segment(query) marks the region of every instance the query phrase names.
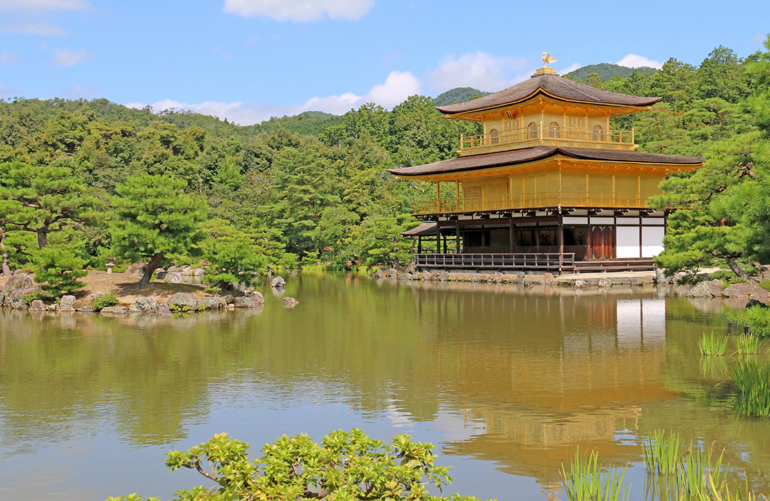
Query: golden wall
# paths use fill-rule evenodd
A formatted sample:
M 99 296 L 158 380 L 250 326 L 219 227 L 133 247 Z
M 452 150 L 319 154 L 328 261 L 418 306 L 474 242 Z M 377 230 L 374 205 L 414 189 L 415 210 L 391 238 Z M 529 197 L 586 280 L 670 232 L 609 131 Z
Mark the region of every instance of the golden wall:
M 565 162 L 552 161 L 533 168 L 520 168 L 512 167 L 503 175 L 471 178 L 461 180 L 464 211 L 547 207 L 557 206 L 570 207 L 596 207 L 645 208 L 648 197 L 663 193 L 657 186 L 666 176 L 665 169 L 645 167 L 618 167 L 606 165 L 583 165 Z

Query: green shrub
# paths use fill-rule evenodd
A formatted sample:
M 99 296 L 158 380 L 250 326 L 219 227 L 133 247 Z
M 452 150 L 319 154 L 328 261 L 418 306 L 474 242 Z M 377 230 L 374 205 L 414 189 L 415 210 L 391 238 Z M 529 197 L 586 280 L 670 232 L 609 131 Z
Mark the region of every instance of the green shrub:
M 217 484 L 215 489 L 196 487 L 189 491 L 177 491 L 177 499 L 206 499 L 219 501 L 248 499 L 269 501 L 286 500 L 333 499 L 349 501 L 370 500 L 479 501 L 475 498 L 455 496 L 448 498 L 431 496 L 428 492 L 429 484 L 439 488 L 451 482 L 447 467 L 436 466 L 432 443 L 414 443 L 408 435 L 398 435 L 390 444 L 370 438 L 360 430 L 354 429 L 349 432 L 337 431 L 330 433 L 318 444 L 305 434 L 289 438 L 285 435 L 262 449 L 263 455 L 255 461 L 249 459 L 247 452 L 249 445 L 224 434 L 216 435 L 209 441 L 186 451 L 172 451 L 167 454 L 166 466 L 173 472 L 181 468 L 196 470 Z M 110 498 L 107 501 L 139 501 L 140 497 L 133 495 L 128 497 Z
M 770 291 L 770 279 L 766 279 L 761 281 L 758 283 L 758 286 L 765 289 L 766 290 Z
M 221 295 L 222 291 L 222 289 L 218 287 L 206 287 L 203 292 L 211 296 L 217 296 Z
M 37 290 L 31 294 L 23 295 L 18 296 L 29 306 L 30 304 L 31 306 L 32 301 L 43 299 L 43 296 L 39 290 Z
M 87 261 L 77 256 L 78 247 L 70 244 L 49 244 L 45 248 L 35 251 L 32 257 L 35 280 L 40 283 L 44 296 L 54 297 L 72 293 L 86 284 L 77 280 L 89 273 L 84 269 Z
M 116 294 L 113 290 L 107 293 L 94 295 L 92 302 L 92 306 L 98 311 L 106 307 L 114 306 L 118 304 L 118 299 Z
M 190 311 L 190 307 L 186 305 L 181 305 L 173 304 L 168 306 L 169 310 L 173 313 L 185 313 Z
M 731 278 L 727 281 L 730 285 L 735 284 L 742 284 L 747 283 L 747 281 L 744 277 L 735 277 Z
M 735 277 L 735 273 L 730 270 L 719 270 L 710 274 L 709 273 L 709 278 L 713 280 L 728 280 Z

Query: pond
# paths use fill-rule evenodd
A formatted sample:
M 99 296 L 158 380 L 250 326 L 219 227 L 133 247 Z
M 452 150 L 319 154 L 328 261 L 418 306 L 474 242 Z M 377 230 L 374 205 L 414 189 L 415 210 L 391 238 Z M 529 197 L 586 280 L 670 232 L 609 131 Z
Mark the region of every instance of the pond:
M 544 499 L 562 496 L 559 469 L 579 449 L 597 448 L 605 462 L 632 465 L 626 476 L 633 486 L 632 499 L 645 499 L 645 476 L 641 461 L 641 442 L 657 428 L 680 431 L 683 442 L 717 443 L 731 466 L 748 474 L 756 491 L 770 493 L 770 421 L 739 419 L 731 412 L 724 386 L 731 359 L 701 362 L 697 342 L 702 333 L 729 329 L 718 304 L 695 304 L 657 289 L 575 290 L 507 285 L 382 282 L 359 276 L 306 274 L 288 279 L 286 293 L 300 300 L 298 308 L 285 310 L 269 288 L 263 289 L 267 302 L 263 310 L 195 314 L 183 317 L 107 317 L 79 314 L 63 315 L 0 311 L 0 496 L 4 499 L 98 500 L 134 492 L 171 499 L 175 490 L 206 483 L 198 474 L 185 469 L 170 476 L 163 463 L 167 450 L 189 448 L 222 431 L 251 444 L 253 454 L 283 434 L 308 433 L 316 439 L 335 429 L 359 428 L 381 440 L 403 433 L 437 445 L 438 465 L 453 465 L 454 484 L 444 491 L 497 499 Z

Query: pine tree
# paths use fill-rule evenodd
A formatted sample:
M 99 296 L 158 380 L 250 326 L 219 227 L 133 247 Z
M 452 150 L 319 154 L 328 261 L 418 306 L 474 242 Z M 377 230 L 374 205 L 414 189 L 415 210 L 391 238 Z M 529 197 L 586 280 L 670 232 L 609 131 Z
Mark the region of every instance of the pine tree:
M 44 249 L 48 243 L 48 234 L 61 231 L 66 227 L 83 223 L 94 203 L 94 198 L 89 196 L 85 187 L 69 167 L 58 165 L 35 166 L 18 161 L 0 164 L 0 202 L 2 202 L 2 220 L 17 227 L 22 231 L 32 232 L 36 234 L 39 248 Z
M 277 199 L 265 209 L 272 218 L 272 226 L 276 227 L 285 238 L 289 251 L 296 253 L 304 253 L 314 250 L 314 233 L 323 212 L 326 208 L 340 203 L 340 197 L 332 192 L 331 178 L 332 173 L 328 159 L 324 158 L 319 149 L 306 147 L 302 149 L 286 148 L 275 158 L 274 165 L 276 169 L 274 189 Z
M 129 178 L 126 183 L 117 188 L 117 196 L 113 197 L 114 219 L 111 230 L 116 253 L 123 258 L 133 261 L 150 259 L 139 285 L 148 284 L 154 272 L 161 264 L 165 256 L 169 257 L 189 255 L 197 251 L 196 245 L 204 236 L 200 226 L 206 215 L 207 209 L 205 201 L 197 196 L 185 192 L 187 182 L 169 177 L 140 174 Z

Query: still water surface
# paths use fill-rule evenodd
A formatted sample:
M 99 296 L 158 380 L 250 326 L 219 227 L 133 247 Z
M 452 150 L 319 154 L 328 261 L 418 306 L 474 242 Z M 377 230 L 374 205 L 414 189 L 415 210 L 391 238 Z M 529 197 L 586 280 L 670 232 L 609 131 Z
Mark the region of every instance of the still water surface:
M 403 432 L 437 445 L 440 465 L 453 465 L 453 492 L 500 500 L 561 498 L 559 467 L 580 449 L 597 448 L 605 461 L 632 465 L 627 475 L 633 486 L 632 499 L 647 499 L 640 444 L 656 427 L 681 431 L 683 441 L 713 442 L 726 448 L 726 462 L 748 473 L 756 490 L 770 493 L 770 422 L 734 418 L 722 385 L 732 360 L 701 363 L 696 342 L 703 332 L 728 330 L 718 303 L 699 304 L 652 289 L 577 292 L 573 290 L 462 284 L 378 283 L 370 279 L 338 275 L 307 275 L 288 279 L 286 294 L 299 298 L 299 307 L 286 311 L 268 288 L 264 310 L 198 314 L 180 318 L 135 317 L 107 318 L 97 315 L 55 315 L 0 311 L 0 499 L 98 500 L 134 492 L 170 499 L 176 489 L 203 484 L 205 479 L 186 469 L 170 476 L 163 465 L 166 450 L 188 448 L 224 431 L 251 444 L 253 453 L 282 434 L 308 433 L 317 440 L 333 429 L 358 427 L 383 440 Z

